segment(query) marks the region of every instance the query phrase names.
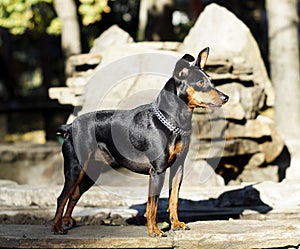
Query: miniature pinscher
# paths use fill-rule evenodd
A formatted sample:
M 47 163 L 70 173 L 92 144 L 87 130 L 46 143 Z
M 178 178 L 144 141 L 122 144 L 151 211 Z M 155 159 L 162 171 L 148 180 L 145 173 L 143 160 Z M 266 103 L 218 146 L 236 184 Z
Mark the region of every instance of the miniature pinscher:
M 159 229 L 156 222 L 156 216 L 158 200 L 163 184 L 166 170 L 170 167 L 170 176 L 169 205 L 168 209 L 171 225 L 173 229 L 189 230 L 189 227 L 178 219 L 178 197 L 183 175 L 184 162 L 189 148 L 192 125 L 192 115 L 194 108 L 215 108 L 220 107 L 228 101 L 229 97 L 215 88 L 211 82 L 208 75 L 203 70 L 208 57 L 209 48 L 205 48 L 199 54 L 197 59 L 186 53 L 176 64 L 172 76 L 167 82 L 156 98 L 152 103 L 139 106 L 131 110 L 113 110 L 97 111 L 81 115 L 75 119 L 73 123 L 61 126 L 58 130 L 64 137 L 64 142 L 62 146 L 62 151 L 64 159 L 64 169 L 65 181 L 63 189 L 57 200 L 57 209 L 53 222 L 52 231 L 56 234 L 66 234 L 63 226 L 72 227 L 75 223 L 71 216 L 72 212 L 80 197 L 94 184 L 101 172 L 111 166 L 124 167 L 136 173 L 149 175 L 149 184 L 148 197 L 145 215 L 147 222 L 148 234 L 153 237 L 165 236 L 164 232 Z M 64 207 L 68 203 L 64 216 Z

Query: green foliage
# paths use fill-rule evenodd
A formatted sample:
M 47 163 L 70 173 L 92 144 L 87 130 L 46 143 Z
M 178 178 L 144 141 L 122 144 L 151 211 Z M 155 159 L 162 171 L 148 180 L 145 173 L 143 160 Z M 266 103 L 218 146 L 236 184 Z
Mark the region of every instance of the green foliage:
M 13 34 L 18 35 L 22 34 L 27 30 L 34 30 L 39 33 L 45 32 L 46 28 L 50 25 L 51 21 L 56 15 L 52 4 L 52 0 L 2 0 L 0 6 L 0 26 L 6 28 Z
M 0 9 L 0 26 L 9 30 L 11 34 L 18 35 L 24 34 L 26 30 L 30 30 L 39 33 L 47 32 L 48 34 L 57 35 L 61 33 L 61 23 L 55 12 L 53 5 L 53 0 L 1 0 Z M 108 0 L 80 0 L 80 5 L 78 10 L 81 16 L 83 24 L 86 26 L 101 20 L 101 15 L 103 12 L 108 13 L 110 9 L 107 4 Z
M 61 33 L 61 23 L 59 18 L 57 17 L 56 17 L 52 19 L 50 25 L 47 27 L 46 32 L 51 35 L 57 35 Z
M 79 7 L 79 12 L 82 16 L 82 21 L 85 26 L 89 26 L 88 25 L 96 22 L 101 20 L 101 16 L 102 12 L 108 13 L 109 11 L 110 13 L 110 9 L 107 4 L 108 1 L 106 0 L 80 0 L 81 4 Z

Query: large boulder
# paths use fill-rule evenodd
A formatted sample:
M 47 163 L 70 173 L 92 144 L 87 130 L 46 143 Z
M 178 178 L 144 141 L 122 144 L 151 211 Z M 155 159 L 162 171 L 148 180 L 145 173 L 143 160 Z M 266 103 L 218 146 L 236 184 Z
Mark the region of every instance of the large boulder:
M 248 27 L 242 22 L 232 13 L 225 8 L 215 4 L 211 4 L 206 7 L 185 39 L 179 51 L 195 54 L 199 52 L 204 47 L 210 46 L 212 53 L 211 51 L 210 61 L 216 61 L 226 58 L 226 61 L 232 64 L 231 72 L 233 75 L 238 74 L 252 74 L 252 79 L 255 85 L 258 85 L 265 90 L 267 99 L 267 105 L 271 107 L 274 103 L 274 92 L 262 59 L 259 48 Z

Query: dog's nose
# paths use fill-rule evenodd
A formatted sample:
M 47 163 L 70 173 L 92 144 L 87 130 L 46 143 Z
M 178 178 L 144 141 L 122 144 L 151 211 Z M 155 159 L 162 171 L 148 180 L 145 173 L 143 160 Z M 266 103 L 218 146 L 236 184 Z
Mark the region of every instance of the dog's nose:
M 229 96 L 228 96 L 224 94 L 222 94 L 221 98 L 223 102 L 224 103 L 225 103 L 229 100 Z

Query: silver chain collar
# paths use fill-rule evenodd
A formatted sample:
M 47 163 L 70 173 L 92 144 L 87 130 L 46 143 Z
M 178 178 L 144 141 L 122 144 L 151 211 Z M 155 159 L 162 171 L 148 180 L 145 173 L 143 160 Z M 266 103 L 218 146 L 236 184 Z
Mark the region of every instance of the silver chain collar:
M 168 120 L 167 119 L 162 113 L 159 109 L 156 103 L 154 102 L 152 102 L 151 106 L 156 116 L 164 126 L 172 132 L 173 132 L 179 135 L 186 136 L 190 135 L 193 132 L 191 131 L 185 131 L 179 127 L 172 123 Z

